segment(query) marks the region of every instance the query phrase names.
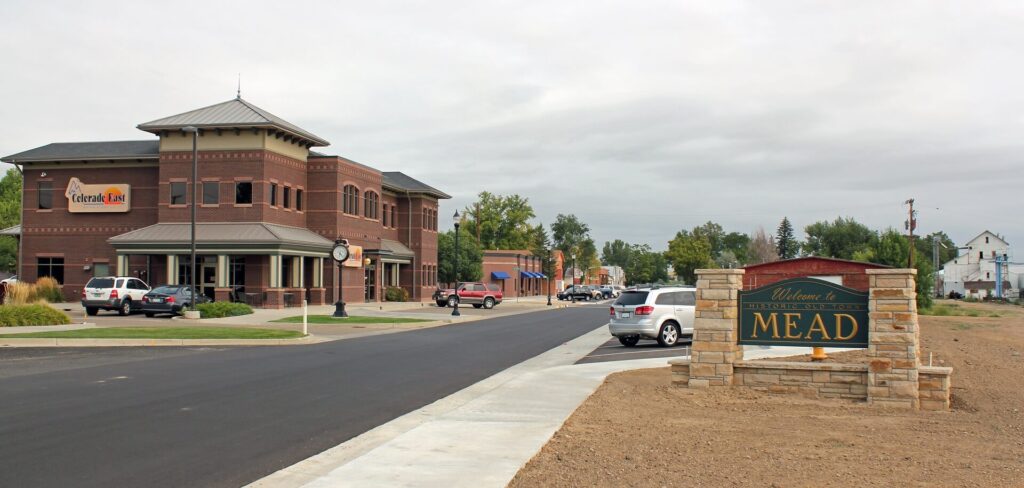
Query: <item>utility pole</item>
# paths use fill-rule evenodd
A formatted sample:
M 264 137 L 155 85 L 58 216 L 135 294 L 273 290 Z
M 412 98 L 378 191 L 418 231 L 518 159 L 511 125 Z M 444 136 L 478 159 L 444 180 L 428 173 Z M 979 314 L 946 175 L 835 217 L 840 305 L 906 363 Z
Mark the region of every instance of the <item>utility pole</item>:
M 915 249 L 914 240 L 914 234 L 913 234 L 917 224 L 913 207 L 915 199 L 911 198 L 904 203 L 909 205 L 909 209 L 908 220 L 904 223 L 909 233 L 909 246 L 910 244 L 908 263 L 908 268 L 914 268 L 914 253 Z

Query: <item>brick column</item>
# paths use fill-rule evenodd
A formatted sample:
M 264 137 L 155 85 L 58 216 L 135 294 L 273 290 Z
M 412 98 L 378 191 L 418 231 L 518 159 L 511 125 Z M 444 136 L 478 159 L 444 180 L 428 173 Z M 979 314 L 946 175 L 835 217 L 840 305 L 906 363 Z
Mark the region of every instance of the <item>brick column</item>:
M 919 396 L 919 374 L 920 360 L 919 331 L 916 307 L 916 269 L 867 269 L 866 273 L 869 279 L 869 308 L 868 355 L 869 363 L 867 397 L 868 403 L 874 405 L 916 409 L 920 407 Z
M 702 269 L 696 271 L 697 275 L 696 306 L 688 386 L 698 388 L 724 386 L 731 386 L 733 382 L 733 363 L 743 357 L 742 346 L 738 345 L 738 292 L 742 287 L 743 269 Z

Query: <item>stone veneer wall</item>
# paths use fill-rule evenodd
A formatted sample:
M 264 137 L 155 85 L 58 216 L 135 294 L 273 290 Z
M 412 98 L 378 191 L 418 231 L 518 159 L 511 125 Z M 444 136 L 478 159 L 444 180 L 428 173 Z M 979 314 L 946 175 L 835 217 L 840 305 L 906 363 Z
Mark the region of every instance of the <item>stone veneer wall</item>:
M 764 392 L 782 394 L 796 394 L 809 398 L 828 398 L 855 401 L 867 401 L 868 366 L 864 364 L 848 364 L 763 361 L 739 361 L 733 364 L 734 372 L 734 386 L 741 386 Z M 950 406 L 950 379 L 952 368 L 922 366 L 919 371 L 919 384 L 920 406 L 921 410 L 948 410 Z M 670 361 L 673 385 L 686 387 L 689 383 L 691 364 L 690 359 L 675 359 Z
M 743 361 L 743 349 L 738 343 L 738 293 L 742 286 L 743 270 L 697 270 L 697 298 L 691 359 L 671 359 L 673 385 L 695 388 L 741 386 L 774 393 L 792 393 L 814 398 L 831 398 L 867 401 L 870 405 L 931 410 L 947 410 L 950 405 L 950 378 L 953 368 L 921 367 L 914 269 L 870 269 L 866 271 L 869 283 L 868 364 L 847 364 L 804 362 Z

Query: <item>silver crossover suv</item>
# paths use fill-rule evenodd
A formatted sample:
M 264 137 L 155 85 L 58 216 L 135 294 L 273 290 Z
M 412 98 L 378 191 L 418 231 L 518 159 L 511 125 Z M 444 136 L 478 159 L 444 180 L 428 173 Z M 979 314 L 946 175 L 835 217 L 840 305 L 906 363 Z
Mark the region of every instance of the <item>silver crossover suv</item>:
M 692 335 L 695 310 L 695 287 L 654 287 L 654 288 L 623 291 L 611 307 L 609 329 L 611 334 L 619 339 L 620 343 L 627 347 L 635 346 L 641 338 L 657 340 L 661 346 L 674 346 L 683 334 Z

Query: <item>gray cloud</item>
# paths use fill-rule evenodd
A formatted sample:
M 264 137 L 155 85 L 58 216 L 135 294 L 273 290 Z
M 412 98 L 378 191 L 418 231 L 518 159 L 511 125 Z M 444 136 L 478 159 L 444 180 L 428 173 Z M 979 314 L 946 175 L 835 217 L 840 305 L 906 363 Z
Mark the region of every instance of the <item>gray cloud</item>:
M 286 8 L 270 2 L 148 4 L 143 2 L 34 2 L 8 1 L 0 23 L 3 64 L 0 152 L 9 154 L 54 141 L 145 138 L 135 124 L 230 98 L 240 71 L 245 98 L 330 140 L 330 151 L 382 169 L 405 171 L 455 195 L 448 209 L 465 207 L 479 191 L 523 194 L 535 205 L 539 220 L 550 223 L 557 213 L 575 213 L 588 221 L 598 242 L 618 238 L 663 248 L 676 231 L 714 219 L 730 230 L 773 229 L 785 214 L 800 228 L 816 220 L 849 215 L 875 228 L 902 227 L 905 198 L 918 198 L 922 231 L 945 230 L 961 243 L 986 228 L 1006 235 L 1013 244 L 1024 232 L 1014 208 L 1024 180 L 1019 169 L 1024 97 L 1019 59 L 1024 37 L 1018 25 L 1024 11 L 1017 2 L 642 2 L 400 2 L 297 2 Z

